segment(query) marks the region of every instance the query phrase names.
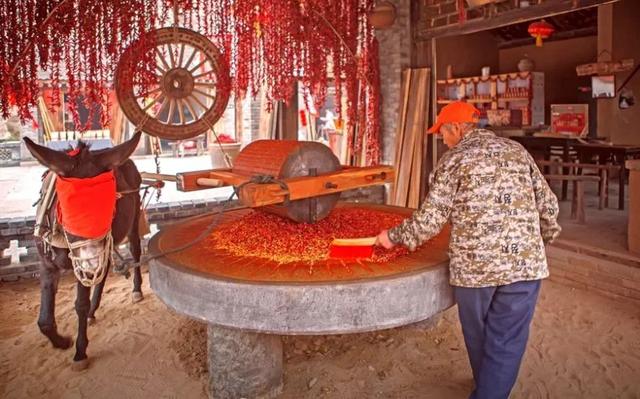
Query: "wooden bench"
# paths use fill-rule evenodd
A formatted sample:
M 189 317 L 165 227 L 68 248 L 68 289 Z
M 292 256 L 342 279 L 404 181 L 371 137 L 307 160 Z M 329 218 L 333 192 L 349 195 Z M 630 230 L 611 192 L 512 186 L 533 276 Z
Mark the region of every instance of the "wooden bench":
M 596 170 L 600 178 L 598 190 L 599 194 L 599 203 L 598 208 L 603 209 L 608 206 L 608 193 L 609 171 L 618 169 L 617 165 L 607 165 L 587 163 L 567 162 L 552 161 L 538 160 L 537 163 L 540 167 L 546 168 L 555 166 L 563 169 L 563 171 L 568 171 L 568 175 L 576 175 L 581 176 L 584 169 Z
M 544 176 L 546 180 L 552 180 L 573 182 L 573 190 L 571 214 L 571 219 L 577 219 L 578 223 L 584 224 L 586 220 L 584 208 L 585 208 L 584 195 L 584 187 L 583 183 L 588 181 L 595 182 L 600 182 L 600 176 L 578 175 L 559 175 L 545 174 Z

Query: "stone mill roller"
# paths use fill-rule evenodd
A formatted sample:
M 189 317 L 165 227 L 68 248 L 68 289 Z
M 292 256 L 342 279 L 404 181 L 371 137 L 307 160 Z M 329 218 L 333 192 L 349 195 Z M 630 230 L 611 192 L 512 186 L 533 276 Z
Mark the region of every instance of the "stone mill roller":
M 180 173 L 176 175 L 178 190 L 188 191 L 233 185 L 239 188 L 239 198 L 244 205 L 254 208 L 260 208 L 298 222 L 313 223 L 326 217 L 338 202 L 340 192 L 356 188 L 393 182 L 394 170 L 389 166 L 357 167 L 343 167 L 329 148 L 321 143 L 305 141 L 273 140 L 260 140 L 247 145 L 239 154 L 232 168 Z

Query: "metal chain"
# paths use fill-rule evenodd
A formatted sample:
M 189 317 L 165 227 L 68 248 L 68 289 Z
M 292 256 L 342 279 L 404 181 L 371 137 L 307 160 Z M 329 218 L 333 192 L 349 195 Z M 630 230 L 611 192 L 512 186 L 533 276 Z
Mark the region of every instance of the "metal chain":
M 233 163 L 230 156 L 228 154 L 224 149 L 215 130 L 214 126 L 212 126 L 205 118 L 201 119 L 204 121 L 212 132 L 219 147 L 223 155 L 223 157 L 228 168 L 233 168 Z

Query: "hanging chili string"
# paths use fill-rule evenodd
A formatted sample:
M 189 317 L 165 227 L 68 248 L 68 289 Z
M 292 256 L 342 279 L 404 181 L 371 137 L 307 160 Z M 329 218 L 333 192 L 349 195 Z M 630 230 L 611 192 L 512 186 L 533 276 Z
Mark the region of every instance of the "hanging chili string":
M 178 24 L 204 34 L 221 47 L 231 69 L 234 95 L 238 98 L 265 90 L 268 109 L 275 101 L 291 99 L 297 82 L 301 83 L 304 91 L 312 96 L 315 109 L 320 109 L 325 102 L 331 73 L 336 93 L 336 110 L 347 131 L 356 135 L 349 140 L 354 151 L 363 151 L 369 165 L 379 161 L 379 125 L 380 99 L 377 45 L 372 29 L 367 20 L 367 12 L 373 5 L 373 0 L 38 0 L 2 0 L 0 4 L 0 105 L 0 115 L 6 118 L 14 105 L 22 119 L 34 118 L 29 112 L 36 104 L 41 91 L 40 83 L 45 79 L 52 90 L 47 104 L 52 107 L 60 106 L 60 90 L 63 85 L 75 126 L 81 130 L 86 128 L 98 111 L 104 124 L 108 120 L 110 92 L 115 69 L 125 49 L 139 40 L 150 40 L 144 33 L 169 24 L 172 19 L 174 4 L 181 13 Z M 142 62 L 130 66 L 136 84 L 147 89 L 157 84 L 152 57 L 148 54 Z M 88 120 L 81 124 L 78 109 L 81 100 L 91 113 Z

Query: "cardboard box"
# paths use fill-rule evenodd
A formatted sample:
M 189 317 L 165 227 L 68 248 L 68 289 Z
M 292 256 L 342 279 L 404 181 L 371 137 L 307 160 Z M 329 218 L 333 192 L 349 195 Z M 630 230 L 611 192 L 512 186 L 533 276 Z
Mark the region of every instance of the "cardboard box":
M 588 104 L 551 104 L 551 129 L 552 133 L 561 134 L 567 134 L 581 137 L 585 137 L 588 133 L 589 129 L 588 128 Z

